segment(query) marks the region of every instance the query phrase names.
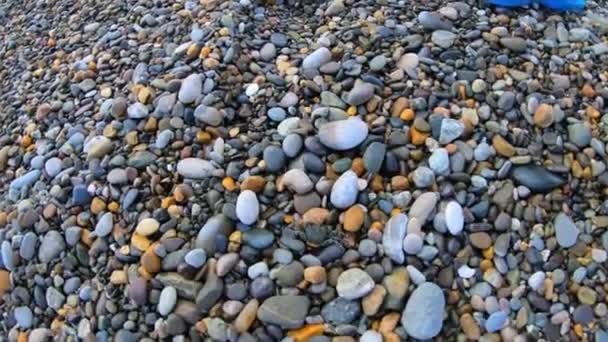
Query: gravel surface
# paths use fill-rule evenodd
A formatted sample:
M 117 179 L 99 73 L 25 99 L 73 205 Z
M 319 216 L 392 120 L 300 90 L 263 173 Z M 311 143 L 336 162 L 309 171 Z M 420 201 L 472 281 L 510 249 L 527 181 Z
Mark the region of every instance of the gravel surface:
M 486 7 L 479 1 L 336 0 L 299 3 L 197 0 L 179 1 L 8 0 L 0 3 L 0 341 L 253 341 L 370 342 L 416 340 L 463 341 L 608 341 L 608 172 L 606 166 L 608 126 L 608 6 L 604 0 L 589 1 L 583 13 L 554 13 L 537 7 L 512 10 Z

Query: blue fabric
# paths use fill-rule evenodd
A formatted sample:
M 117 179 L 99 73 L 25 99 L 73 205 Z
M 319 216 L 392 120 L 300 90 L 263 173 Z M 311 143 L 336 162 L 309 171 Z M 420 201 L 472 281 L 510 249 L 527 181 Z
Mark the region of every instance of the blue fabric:
M 499 6 L 508 7 L 516 7 L 529 5 L 534 3 L 538 3 L 542 6 L 558 11 L 579 10 L 584 9 L 586 0 L 486 0 L 491 4 Z

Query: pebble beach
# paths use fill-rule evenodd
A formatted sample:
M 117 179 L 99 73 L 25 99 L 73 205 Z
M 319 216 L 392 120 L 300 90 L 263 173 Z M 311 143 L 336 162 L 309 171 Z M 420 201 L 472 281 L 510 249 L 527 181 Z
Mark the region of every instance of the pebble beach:
M 486 342 L 579 341 L 608 342 L 608 2 L 588 0 L 584 12 L 556 12 L 536 6 L 509 9 L 484 5 L 482 1 L 333 0 L 318 2 L 179 0 L 30 0 L 0 2 L 0 342 L 88 341 L 373 342 L 420 341 L 482 341 Z

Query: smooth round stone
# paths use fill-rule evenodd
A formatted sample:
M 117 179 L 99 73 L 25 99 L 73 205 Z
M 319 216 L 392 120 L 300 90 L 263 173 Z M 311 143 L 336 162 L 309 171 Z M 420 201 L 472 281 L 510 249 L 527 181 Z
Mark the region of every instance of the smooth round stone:
M 256 228 L 244 232 L 242 235 L 242 239 L 244 243 L 256 249 L 262 250 L 269 247 L 274 241 L 274 234 L 270 231 L 266 229 L 260 229 Z
M 256 83 L 252 83 L 248 85 L 245 90 L 245 94 L 250 97 L 255 96 L 258 92 L 260 88 L 260 86 Z
M 405 214 L 400 213 L 391 217 L 385 226 L 382 238 L 382 242 L 385 254 L 395 262 L 401 264 L 404 262 L 405 258 L 403 251 L 403 243 L 407 228 L 408 218 Z
M 458 235 L 462 232 L 464 225 L 464 215 L 463 210 L 459 203 L 455 201 L 451 201 L 446 205 L 445 214 L 445 218 L 446 224 L 448 229 L 452 235 Z
M 269 270 L 268 266 L 264 261 L 260 261 L 248 267 L 247 274 L 250 279 L 253 279 L 264 276 L 268 276 Z
M 210 177 L 215 169 L 213 165 L 210 161 L 198 158 L 187 158 L 179 161 L 176 169 L 178 173 L 182 176 L 186 178 L 199 179 L 204 179 Z
M 147 117 L 149 113 L 148 109 L 144 104 L 137 102 L 130 105 L 127 110 L 128 116 L 129 118 L 134 119 L 142 119 Z
M 568 137 L 569 141 L 581 148 L 588 146 L 591 141 L 592 135 L 591 128 L 586 125 L 582 123 L 576 123 L 568 126 Z
M 445 175 L 449 173 L 450 167 L 450 161 L 448 153 L 445 148 L 439 148 L 434 150 L 428 160 L 429 166 L 437 175 Z
M 528 285 L 534 290 L 538 290 L 544 287 L 545 275 L 546 274 L 542 271 L 538 271 L 534 273 L 533 273 L 528 280 Z
M 302 63 L 302 69 L 306 69 L 315 70 L 319 69 L 320 66 L 330 61 L 331 61 L 331 53 L 329 49 L 325 47 L 321 47 L 305 57 Z
M 415 233 L 411 233 L 406 235 L 403 241 L 403 248 L 406 253 L 411 255 L 415 255 L 419 253 L 422 249 L 423 245 L 423 240 L 420 235 L 419 235 Z
M 282 145 L 283 151 L 285 155 L 291 158 L 295 157 L 298 155 L 304 144 L 302 137 L 298 134 L 293 133 L 287 136 L 283 141 Z
M 108 174 L 106 178 L 109 183 L 114 185 L 123 184 L 127 183 L 128 179 L 128 175 L 126 170 L 121 168 L 115 168 L 117 169 L 112 169 Z
M 276 46 L 279 47 L 283 47 L 287 45 L 288 43 L 288 38 L 285 34 L 276 32 L 275 32 L 271 34 L 270 41 L 272 43 Z
M 368 330 L 362 334 L 359 341 L 362 342 L 381 342 L 383 341 L 383 337 L 379 332 L 372 330 Z
M 441 121 L 440 133 L 439 138 L 439 142 L 442 144 L 446 144 L 450 143 L 460 137 L 463 133 L 465 128 L 463 123 L 458 120 L 446 118 Z
M 172 312 L 177 300 L 177 292 L 175 288 L 171 286 L 167 286 L 161 291 L 157 308 L 158 312 L 163 316 L 165 316 Z
M 63 237 L 59 232 L 54 230 L 47 232 L 43 239 L 38 250 L 38 256 L 39 260 L 43 263 L 48 263 L 52 261 L 60 255 L 62 251 L 64 251 L 66 246 Z
M 1 243 L 0 248 L 0 261 L 1 259 L 3 265 L 7 270 L 12 271 L 15 267 L 15 266 L 18 262 L 18 260 L 13 253 L 12 247 L 10 242 L 6 240 Z
M 202 84 L 203 78 L 201 74 L 191 74 L 183 80 L 179 91 L 178 96 L 179 101 L 185 104 L 189 104 L 195 101 L 202 93 Z
M 556 217 L 554 221 L 554 225 L 557 241 L 560 246 L 566 248 L 572 247 L 576 243 L 579 233 L 579 231 L 575 224 L 569 216 L 564 213 L 559 213 Z
M 92 199 L 91 196 L 88 191 L 86 185 L 82 184 L 77 184 L 72 190 L 72 200 L 74 205 L 77 206 L 82 206 L 86 205 L 90 203 Z
M 283 184 L 289 189 L 294 192 L 298 194 L 305 194 L 309 192 L 313 189 L 314 185 L 311 180 L 303 170 L 299 169 L 291 169 L 283 175 Z
M 372 240 L 368 239 L 365 239 L 360 241 L 358 249 L 359 253 L 364 257 L 370 257 L 376 254 L 377 248 L 376 244 L 377 243 Z
M 345 324 L 350 324 L 356 320 L 360 316 L 361 312 L 361 306 L 358 301 L 354 300 L 350 300 L 343 298 L 338 297 L 326 304 L 321 310 L 321 314 L 324 320 L 329 323 L 336 325 Z
M 250 284 L 249 292 L 253 298 L 260 299 L 266 298 L 271 296 L 274 292 L 274 283 L 270 278 L 266 277 L 260 277 L 253 280 Z
M 13 313 L 14 315 L 15 321 L 17 322 L 18 326 L 24 329 L 28 329 L 32 326 L 33 322 L 33 314 L 30 308 L 26 306 L 22 306 L 15 308 Z
M 44 167 L 45 167 L 45 171 L 50 178 L 54 177 L 61 172 L 62 168 L 62 161 L 58 158 L 54 157 L 47 160 Z
M 201 104 L 201 105 L 197 106 L 194 112 L 194 117 L 198 120 L 208 125 L 213 126 L 220 126 L 224 119 L 223 113 L 219 110 L 213 107 L 206 106 Z
M 432 33 L 431 38 L 431 39 L 434 44 L 443 48 L 448 48 L 452 46 L 457 37 L 457 35 L 449 31 L 443 30 L 437 30 Z
M 422 27 L 428 30 L 452 30 L 453 24 L 449 20 L 443 17 L 438 13 L 426 11 L 423 11 L 419 13 L 417 18 Z
M 425 188 L 429 187 L 434 183 L 435 179 L 434 172 L 430 168 L 423 166 L 419 166 L 414 172 L 412 177 L 414 182 L 417 187 L 421 188 Z
M 293 260 L 293 254 L 290 250 L 282 248 L 278 248 L 273 251 L 273 260 L 278 263 L 281 264 L 285 265 L 291 263 Z
M 136 228 L 136 233 L 137 233 L 143 236 L 149 236 L 155 233 L 159 230 L 160 226 L 160 224 L 156 219 L 152 218 L 146 218 L 141 221 L 138 224 Z
M 340 298 L 351 299 L 357 299 L 365 296 L 374 288 L 375 284 L 374 280 L 363 270 L 356 268 L 352 268 L 341 273 L 337 281 L 336 289 Z
M 110 234 L 113 228 L 113 220 L 112 213 L 107 212 L 109 213 L 102 214 L 96 225 L 94 231 L 95 234 L 100 237 L 104 237 Z
M 34 256 L 36 252 L 36 246 L 38 238 L 36 234 L 32 232 L 28 232 L 22 238 L 20 247 L 19 252 L 20 257 L 26 260 L 31 260 Z
M 373 71 L 379 71 L 383 70 L 386 64 L 386 57 L 383 55 L 379 55 L 372 58 L 372 59 L 369 63 L 370 69 Z
M 491 333 L 495 332 L 499 330 L 506 324 L 508 320 L 508 316 L 504 311 L 500 310 L 491 314 L 486 321 L 484 326 L 487 332 Z
M 413 53 L 406 53 L 399 59 L 398 66 L 399 67 L 404 70 L 412 70 L 416 68 L 419 64 L 419 58 L 417 54 Z
M 332 188 L 330 196 L 330 200 L 332 205 L 340 209 L 344 209 L 349 207 L 356 202 L 358 193 L 358 178 L 356 174 L 351 170 L 344 173 L 337 179 Z
M 282 121 L 287 117 L 287 113 L 283 108 L 279 107 L 273 107 L 268 110 L 267 114 L 270 119 L 276 122 L 280 122 Z
M 276 48 L 274 44 L 270 42 L 269 42 L 265 44 L 264 45 L 260 51 L 260 58 L 264 61 L 270 61 L 276 57 L 276 52 L 277 54 Z
M 253 191 L 249 190 L 243 190 L 239 195 L 237 199 L 236 206 L 236 214 L 239 220 L 246 225 L 250 225 L 256 222 L 258 217 L 260 208 L 258 200 L 256 195 Z
M 187 264 L 195 268 L 199 268 L 203 266 L 206 262 L 207 256 L 204 250 L 200 248 L 198 248 L 190 251 L 185 255 L 184 260 Z
M 346 102 L 351 105 L 357 106 L 365 103 L 373 97 L 374 93 L 374 87 L 372 84 L 365 82 L 357 82 L 346 98 Z
M 272 173 L 276 172 L 280 170 L 285 166 L 286 160 L 285 155 L 282 149 L 274 145 L 270 145 L 264 149 L 263 156 L 264 160 L 266 164 L 266 170 Z
M 445 308 L 445 299 L 442 291 L 436 284 L 429 282 L 424 282 L 413 291 L 408 300 L 402 315 L 401 322 L 407 333 L 412 337 L 423 340 L 433 338 L 439 334 L 443 325 L 443 316 Z
M 342 151 L 351 149 L 359 145 L 367 138 L 368 132 L 368 128 L 367 124 L 357 117 L 349 118 L 349 119 L 330 122 L 323 125 L 319 128 L 318 136 L 322 144 L 334 150 Z

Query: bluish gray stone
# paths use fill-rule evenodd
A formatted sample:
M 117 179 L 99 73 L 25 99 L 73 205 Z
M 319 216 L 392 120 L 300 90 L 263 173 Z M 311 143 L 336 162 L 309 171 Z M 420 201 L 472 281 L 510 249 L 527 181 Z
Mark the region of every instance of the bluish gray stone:
M 214 216 L 207 220 L 207 221 L 200 230 L 197 236 L 195 244 L 195 248 L 203 248 L 208 255 L 212 255 L 216 253 L 217 237 L 219 235 L 226 237 L 234 230 L 234 223 L 222 214 L 219 214 Z
M 557 215 L 554 221 L 554 227 L 557 241 L 560 246 L 566 248 L 572 247 L 576 242 L 579 234 L 579 230 L 573 221 L 569 216 L 562 212 Z
M 373 97 L 374 93 L 374 87 L 372 84 L 365 82 L 356 82 L 354 86 L 348 94 L 346 98 L 346 102 L 351 105 L 357 106 L 365 103 Z
M 264 323 L 273 324 L 285 329 L 296 329 L 303 326 L 310 304 L 310 300 L 305 296 L 293 296 L 287 295 L 285 296 L 274 296 L 265 300 L 259 308 L 257 314 L 257 318 Z
M 112 213 L 108 212 L 100 216 L 99 220 L 96 225 L 95 228 L 94 232 L 96 236 L 100 237 L 104 237 L 110 234 L 113 228 L 113 220 Z
M 368 132 L 367 124 L 357 117 L 344 120 L 340 120 L 327 123 L 323 125 L 319 128 L 318 136 L 322 144 L 332 149 L 340 151 L 352 149 L 362 143 L 367 138 Z
M 405 259 L 403 248 L 403 243 L 406 233 L 408 218 L 405 214 L 400 213 L 391 217 L 385 226 L 382 238 L 382 244 L 386 255 L 398 264 L 402 264 Z
M 439 334 L 443 325 L 443 316 L 445 308 L 445 300 L 443 292 L 435 283 L 426 282 L 419 285 L 412 293 L 409 298 L 402 316 L 401 322 L 407 333 L 412 337 L 423 340 L 433 338 Z
M 33 314 L 30 308 L 26 306 L 21 306 L 14 309 L 14 316 L 16 321 L 19 326 L 20 327 L 24 329 L 28 329 L 32 326 L 33 320 Z
M 46 233 L 44 237 L 38 250 L 38 257 L 41 263 L 48 263 L 56 258 L 65 250 L 66 246 L 63 237 L 59 232 L 53 230 Z
M 215 169 L 213 165 L 210 161 L 198 158 L 187 158 L 179 161 L 177 165 L 177 172 L 182 176 L 186 178 L 198 179 L 202 179 L 210 177 Z
M 343 298 L 339 297 L 324 305 L 321 312 L 321 315 L 326 322 L 337 325 L 344 324 L 349 324 L 353 322 L 358 319 L 361 314 L 361 306 L 358 300 L 350 300 Z
M 380 169 L 385 156 L 386 150 L 386 145 L 382 143 L 378 142 L 372 142 L 367 148 L 363 156 L 363 160 L 365 168 L 369 174 L 373 174 L 377 173 Z
M 303 69 L 316 70 L 322 65 L 330 61 L 331 61 L 331 53 L 329 49 L 325 47 L 320 47 L 303 59 L 302 66 Z
M 490 332 L 491 333 L 495 332 L 499 330 L 506 324 L 508 320 L 508 316 L 504 311 L 500 310 L 491 314 L 486 321 L 484 326 L 485 326 L 486 331 Z
M 533 192 L 547 192 L 566 183 L 566 180 L 560 176 L 547 170 L 540 166 L 531 164 L 515 167 L 511 170 L 511 177 L 517 184 L 526 186 L 528 188 Z
M 179 91 L 178 96 L 179 101 L 185 104 L 189 104 L 195 101 L 202 93 L 202 83 L 203 79 L 201 74 L 191 74 L 183 80 Z
M 195 268 L 199 268 L 203 266 L 206 262 L 207 256 L 205 252 L 202 248 L 198 248 L 190 251 L 185 255 L 184 260 L 187 264 Z
M 223 113 L 219 110 L 213 107 L 207 106 L 202 104 L 197 106 L 194 112 L 194 117 L 198 120 L 208 125 L 213 126 L 218 126 L 222 124 L 224 117 Z
M 287 116 L 286 112 L 283 108 L 279 107 L 273 107 L 268 110 L 267 114 L 270 119 L 274 121 L 279 122 L 283 121 Z
M 330 198 L 332 205 L 340 209 L 344 209 L 349 207 L 356 202 L 357 197 L 358 193 L 358 177 L 352 170 L 348 170 L 339 177 L 334 184 L 331 191 Z

